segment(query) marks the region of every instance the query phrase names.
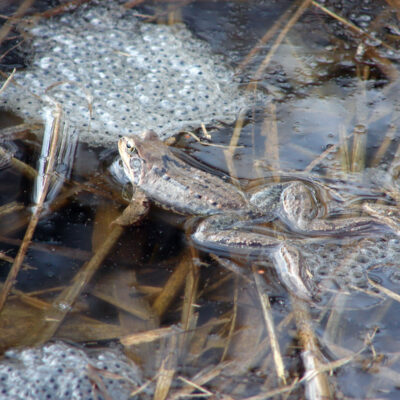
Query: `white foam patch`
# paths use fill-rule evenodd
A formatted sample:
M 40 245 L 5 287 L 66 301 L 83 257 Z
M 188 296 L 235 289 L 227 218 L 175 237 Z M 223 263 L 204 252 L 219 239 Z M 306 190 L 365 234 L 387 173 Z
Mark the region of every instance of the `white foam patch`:
M 16 73 L 15 79 L 21 87 L 10 85 L 0 97 L 0 105 L 15 112 L 27 120 L 35 121 L 39 119 L 44 102 L 32 95 L 44 96 L 45 90 L 55 84 L 59 84 L 48 91 L 62 106 L 71 123 L 80 128 L 80 139 L 93 145 L 115 145 L 118 137 L 152 129 L 164 138 L 186 129 L 199 127 L 201 123 L 208 124 L 219 121 L 230 123 L 236 119 L 240 111 L 249 107 L 256 99 L 251 100 L 242 92 L 232 70 L 227 67 L 222 58 L 211 53 L 209 46 L 193 36 L 183 24 L 171 26 L 148 24 L 139 21 L 131 13 L 107 2 L 103 5 L 80 7 L 76 12 L 48 20 L 43 20 L 29 31 L 33 36 L 34 57 L 30 69 Z M 89 103 L 93 111 L 90 117 Z

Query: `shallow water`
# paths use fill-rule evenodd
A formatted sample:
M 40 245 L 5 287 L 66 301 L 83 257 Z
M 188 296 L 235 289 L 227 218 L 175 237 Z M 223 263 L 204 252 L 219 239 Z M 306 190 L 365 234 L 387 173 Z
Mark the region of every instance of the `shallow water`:
M 175 377 L 180 375 L 215 393 L 236 398 L 267 398 L 267 392 L 289 385 L 307 369 L 305 350 L 313 349 L 316 362 L 323 364 L 343 360 L 343 365 L 330 365 L 335 373 L 322 377 L 318 384 L 314 380 L 294 386 L 289 398 L 313 398 L 312 390 L 338 398 L 397 398 L 398 366 L 397 360 L 399 303 L 396 295 L 400 290 L 398 266 L 400 241 L 394 232 L 376 232 L 360 237 L 309 238 L 294 234 L 294 239 L 318 288 L 318 295 L 312 302 L 303 302 L 284 287 L 269 258 L 257 262 L 233 255 L 222 261 L 194 248 L 183 229 L 194 222 L 152 206 L 150 213 L 140 224 L 125 229 L 92 279 L 87 282 L 55 336 L 76 342 L 104 344 L 121 341 L 129 334 L 180 324 L 180 328 L 190 331 L 129 347 L 129 355 L 143 366 L 146 377 L 153 377 L 160 371 L 160 360 L 165 359 L 176 372 L 170 397 L 189 388 Z M 285 35 L 264 72 L 256 72 L 290 17 L 284 20 L 282 26 L 238 74 L 244 87 L 256 76 L 258 88 L 269 98 L 263 106 L 246 112 L 240 121 L 243 125 L 233 156 L 226 152 L 236 123 L 207 126 L 212 138 L 208 140 L 199 129 L 194 132 L 202 141 L 225 147 L 207 146 L 182 133 L 175 145 L 217 174 L 233 175 L 244 189 L 254 190 L 255 186 L 300 179 L 327 190 L 332 214 L 341 212 L 335 209 L 357 207 L 364 201 L 397 207 L 398 193 L 398 60 L 396 18 L 386 3 L 363 1 L 356 13 L 346 2 L 332 4 L 325 2 L 326 7 L 383 41 L 382 46 L 359 36 L 350 28 L 312 5 Z M 53 315 L 44 303 L 69 308 L 69 304 L 58 297 L 114 232 L 111 224 L 127 204 L 130 194 L 130 185 L 123 186 L 110 174 L 109 167 L 117 155 L 117 146 L 94 149 L 81 142 L 77 150 L 71 178 L 51 204 L 52 210 L 38 224 L 15 288 L 33 296 L 11 295 L 2 314 L 1 349 L 36 343 Z M 203 39 L 234 68 L 238 67 L 265 32 L 292 6 L 290 2 L 247 3 L 225 2 L 192 2 L 175 12 L 195 35 Z M 1 250 L 9 257 L 15 257 L 24 234 L 32 200 L 33 181 L 10 164 L 0 170 L 1 206 L 15 201 L 21 206 L 0 219 Z M 25 131 L 14 139 L 8 137 L 2 142 L 17 158 L 36 168 L 40 150 L 40 139 Z M 271 328 L 266 326 L 268 311 L 273 322 L 287 381 L 278 378 L 279 368 L 270 350 Z M 161 13 L 175 4 L 155 5 L 145 2 L 137 12 L 143 14 Z M 170 302 L 164 292 L 174 271 L 179 282 Z M 195 377 L 197 373 L 209 371 L 213 366 L 217 371 L 213 379 Z M 4 125 L 14 125 L 16 121 L 5 114 L 1 120 Z M 5 280 L 9 263 L 4 260 L 0 275 Z M 74 192 L 60 202 L 66 189 Z M 171 358 L 168 349 L 180 355 L 178 359 Z M 267 294 L 271 305 L 261 305 Z M 327 380 L 330 390 L 320 389 Z M 44 302 L 35 304 L 36 297 Z M 315 340 L 317 350 L 310 345 Z

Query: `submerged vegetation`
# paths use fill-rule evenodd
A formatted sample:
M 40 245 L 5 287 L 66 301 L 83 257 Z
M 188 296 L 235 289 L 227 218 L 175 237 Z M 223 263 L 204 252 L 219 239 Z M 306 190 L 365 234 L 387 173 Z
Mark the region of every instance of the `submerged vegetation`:
M 400 11 L 397 3 L 389 0 L 376 2 L 360 1 L 355 11 L 353 2 L 306 1 L 265 4 L 258 2 L 127 2 L 122 5 L 147 23 L 186 23 L 194 33 L 209 42 L 214 51 L 222 53 L 240 81 L 244 95 L 262 92 L 264 103 L 249 110 L 241 109 L 234 124 L 214 122 L 189 132 L 177 132 L 172 146 L 184 149 L 202 168 L 221 176 L 223 171 L 236 186 L 250 194 L 262 187 L 299 180 L 315 188 L 320 204 L 318 218 L 333 222 L 345 217 L 371 217 L 390 228 L 357 236 L 337 235 L 330 237 L 287 231 L 279 222 L 261 227 L 259 231 L 299 243 L 300 254 L 289 254 L 298 270 L 303 261 L 307 263 L 307 278 L 315 284 L 317 296 L 308 300 L 300 297 L 275 270 L 273 260 L 248 254 L 201 251 L 189 239 L 197 220 L 171 214 L 153 205 L 145 219 L 131 226 L 130 185 L 123 189 L 108 168 L 117 154 L 117 148 L 94 148 L 79 142 L 75 129 L 70 129 L 64 107 L 55 101 L 44 112 L 44 127 L 3 111 L 0 148 L 0 257 L 2 261 L 0 296 L 0 350 L 41 345 L 55 339 L 99 347 L 117 343 L 143 371 L 146 382 L 134 390 L 132 397 L 161 399 L 208 398 L 260 400 L 270 398 L 396 398 L 400 370 L 397 360 L 400 281 L 399 194 L 399 27 Z M 25 0 L 7 17 L 0 32 L 3 54 L 1 95 L 6 95 L 9 85 L 16 85 L 14 65 L 22 70 L 29 61 L 20 48 L 27 39 L 21 26 L 38 23 L 41 19 L 59 18 L 91 1 L 72 1 L 53 8 Z

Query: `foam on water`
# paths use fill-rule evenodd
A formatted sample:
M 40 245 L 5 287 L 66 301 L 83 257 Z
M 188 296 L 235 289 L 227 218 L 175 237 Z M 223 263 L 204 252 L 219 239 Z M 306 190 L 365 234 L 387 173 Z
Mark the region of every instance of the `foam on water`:
M 43 20 L 28 31 L 33 37 L 33 59 L 30 68 L 16 73 L 15 80 L 20 86 L 10 85 L 0 98 L 0 105 L 15 112 L 24 118 L 33 121 L 39 119 L 43 105 L 43 96 L 46 90 L 61 104 L 71 123 L 80 128 L 80 139 L 92 144 L 114 145 L 119 136 L 137 133 L 151 128 L 165 138 L 185 129 L 199 127 L 201 123 L 208 124 L 218 121 L 233 122 L 240 111 L 250 106 L 250 99 L 242 93 L 232 71 L 219 56 L 212 54 L 208 45 L 194 37 L 183 24 L 168 26 L 142 23 L 129 12 L 112 2 L 104 2 L 103 5 L 91 5 L 83 6 L 73 13 L 48 20 Z M 92 114 L 88 113 L 91 104 Z

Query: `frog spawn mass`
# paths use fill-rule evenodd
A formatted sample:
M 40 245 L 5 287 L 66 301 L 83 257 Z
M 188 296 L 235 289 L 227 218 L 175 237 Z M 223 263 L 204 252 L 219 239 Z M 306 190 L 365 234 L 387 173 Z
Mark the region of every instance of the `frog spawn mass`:
M 117 400 L 130 398 L 130 393 L 139 387 L 142 379 L 139 368 L 130 361 L 121 351 L 108 349 L 106 351 L 94 350 L 85 351 L 80 348 L 71 346 L 61 342 L 47 344 L 39 348 L 26 349 L 21 351 L 13 350 L 8 351 L 0 362 L 0 399 L 5 400 L 39 399 L 56 400 L 69 400 L 108 399 Z
M 253 103 L 240 90 L 232 70 L 223 62 L 222 58 L 212 54 L 207 44 L 195 38 L 183 24 L 170 26 L 142 23 L 128 10 L 123 10 L 114 2 L 103 2 L 102 5 L 83 5 L 75 12 L 41 21 L 27 32 L 32 36 L 32 62 L 28 69 L 15 73 L 14 80 L 18 85 L 10 84 L 0 96 L 0 105 L 15 112 L 30 122 L 38 120 L 46 103 L 45 93 L 60 103 L 72 127 L 78 129 L 80 139 L 93 145 L 109 145 L 114 147 L 121 132 L 128 134 L 154 128 L 163 138 L 185 129 L 200 127 L 201 123 L 207 124 L 218 121 L 233 122 L 240 111 L 249 107 Z
M 222 252 L 245 254 L 254 253 L 272 258 L 280 279 L 291 291 L 304 298 L 312 298 L 314 290 L 313 273 L 301 253 L 307 238 L 315 240 L 319 237 L 336 240 L 348 237 L 357 240 L 374 232 L 381 232 L 393 235 L 390 228 L 375 218 L 353 216 L 345 214 L 345 218 L 329 219 L 329 212 L 323 208 L 314 185 L 297 180 L 270 186 L 248 196 L 232 185 L 215 176 L 204 172 L 179 159 L 153 132 L 146 132 L 143 137 L 125 137 L 119 140 L 119 148 L 125 171 L 130 180 L 144 195 L 164 208 L 188 215 L 201 215 L 205 217 L 195 229 L 192 235 L 193 242 L 201 248 Z M 284 240 L 273 235 L 262 225 L 276 221 L 284 227 L 282 233 Z

